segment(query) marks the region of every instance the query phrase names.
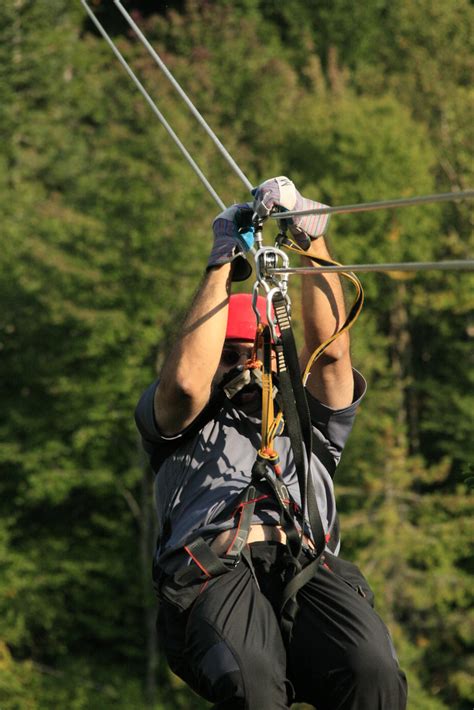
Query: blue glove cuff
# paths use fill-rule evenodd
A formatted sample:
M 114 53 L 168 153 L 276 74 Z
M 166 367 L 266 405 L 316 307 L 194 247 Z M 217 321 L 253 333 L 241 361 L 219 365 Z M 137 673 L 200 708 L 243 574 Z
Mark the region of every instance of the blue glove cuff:
M 249 227 L 245 230 L 235 230 L 235 236 L 238 240 L 242 247 L 244 252 L 248 252 L 252 248 L 254 244 L 254 227 Z

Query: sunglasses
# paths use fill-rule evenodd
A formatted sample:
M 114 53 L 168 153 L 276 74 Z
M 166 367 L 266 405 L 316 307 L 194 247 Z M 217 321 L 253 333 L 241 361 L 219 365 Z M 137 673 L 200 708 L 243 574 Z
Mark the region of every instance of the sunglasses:
M 252 348 L 241 349 L 233 347 L 225 346 L 222 351 L 221 358 L 221 363 L 226 366 L 236 366 L 243 358 L 250 359 L 252 355 Z

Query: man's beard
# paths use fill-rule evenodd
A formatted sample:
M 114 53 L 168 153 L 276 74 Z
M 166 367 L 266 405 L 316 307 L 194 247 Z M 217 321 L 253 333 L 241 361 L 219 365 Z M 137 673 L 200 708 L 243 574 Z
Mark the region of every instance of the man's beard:
M 232 398 L 232 402 L 237 408 L 250 415 L 261 416 L 261 403 L 262 389 L 256 384 L 251 384 L 247 385 Z

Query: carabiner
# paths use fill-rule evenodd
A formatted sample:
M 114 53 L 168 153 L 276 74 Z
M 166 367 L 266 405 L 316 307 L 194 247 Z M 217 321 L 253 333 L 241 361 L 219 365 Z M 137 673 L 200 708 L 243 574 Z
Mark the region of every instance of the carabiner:
M 272 300 L 275 293 L 280 291 L 280 287 L 275 287 L 267 292 L 266 301 L 266 311 L 267 319 L 270 329 L 272 336 L 273 342 L 276 343 L 279 337 L 277 330 L 277 322 L 276 318 L 272 313 L 273 307 Z M 290 309 L 291 304 L 287 294 L 283 294 L 286 301 L 288 305 L 288 312 Z
M 280 259 L 283 268 L 289 267 L 289 260 L 288 255 L 277 247 L 262 247 L 255 253 L 255 263 L 256 277 L 259 284 L 261 284 L 267 293 L 271 286 L 279 288 L 286 297 L 288 286 L 288 274 L 286 273 L 279 276 L 268 272 L 268 270 L 276 268 Z
M 258 279 L 254 283 L 253 287 L 252 300 L 252 308 L 255 314 L 257 323 L 257 330 L 262 320 L 261 315 L 257 305 L 258 300 L 260 283 Z

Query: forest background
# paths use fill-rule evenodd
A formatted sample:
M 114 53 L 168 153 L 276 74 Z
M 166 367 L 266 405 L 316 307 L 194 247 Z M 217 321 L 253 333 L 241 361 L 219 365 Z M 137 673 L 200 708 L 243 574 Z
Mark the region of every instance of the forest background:
M 69 0 L 5 0 L 0 7 L 0 209 L 1 213 L 0 324 L 2 406 L 0 448 L 0 706 L 4 710 L 143 708 L 208 708 L 167 671 L 154 627 L 156 604 L 151 587 L 150 566 L 155 533 L 150 472 L 140 450 L 132 414 L 141 391 L 152 381 L 202 274 L 211 244 L 211 221 L 218 210 L 76 2 Z M 332 205 L 471 188 L 473 9 L 468 0 L 284 0 L 191 0 L 162 3 L 131 0 L 125 4 L 253 184 L 276 174 L 289 174 L 304 194 Z M 472 398 L 472 277 L 463 273 L 365 274 L 366 306 L 352 334 L 354 363 L 366 376 L 370 387 L 336 478 L 343 533 L 343 554 L 361 565 L 376 593 L 377 608 L 388 624 L 410 683 L 410 710 L 468 710 L 473 700 L 471 520 L 473 467 Z M 332 218 L 329 236 L 334 256 L 345 263 L 466 258 L 473 243 L 470 204 L 455 203 Z M 250 197 L 121 19 L 112 2 L 94 0 L 92 6 L 226 204 Z

